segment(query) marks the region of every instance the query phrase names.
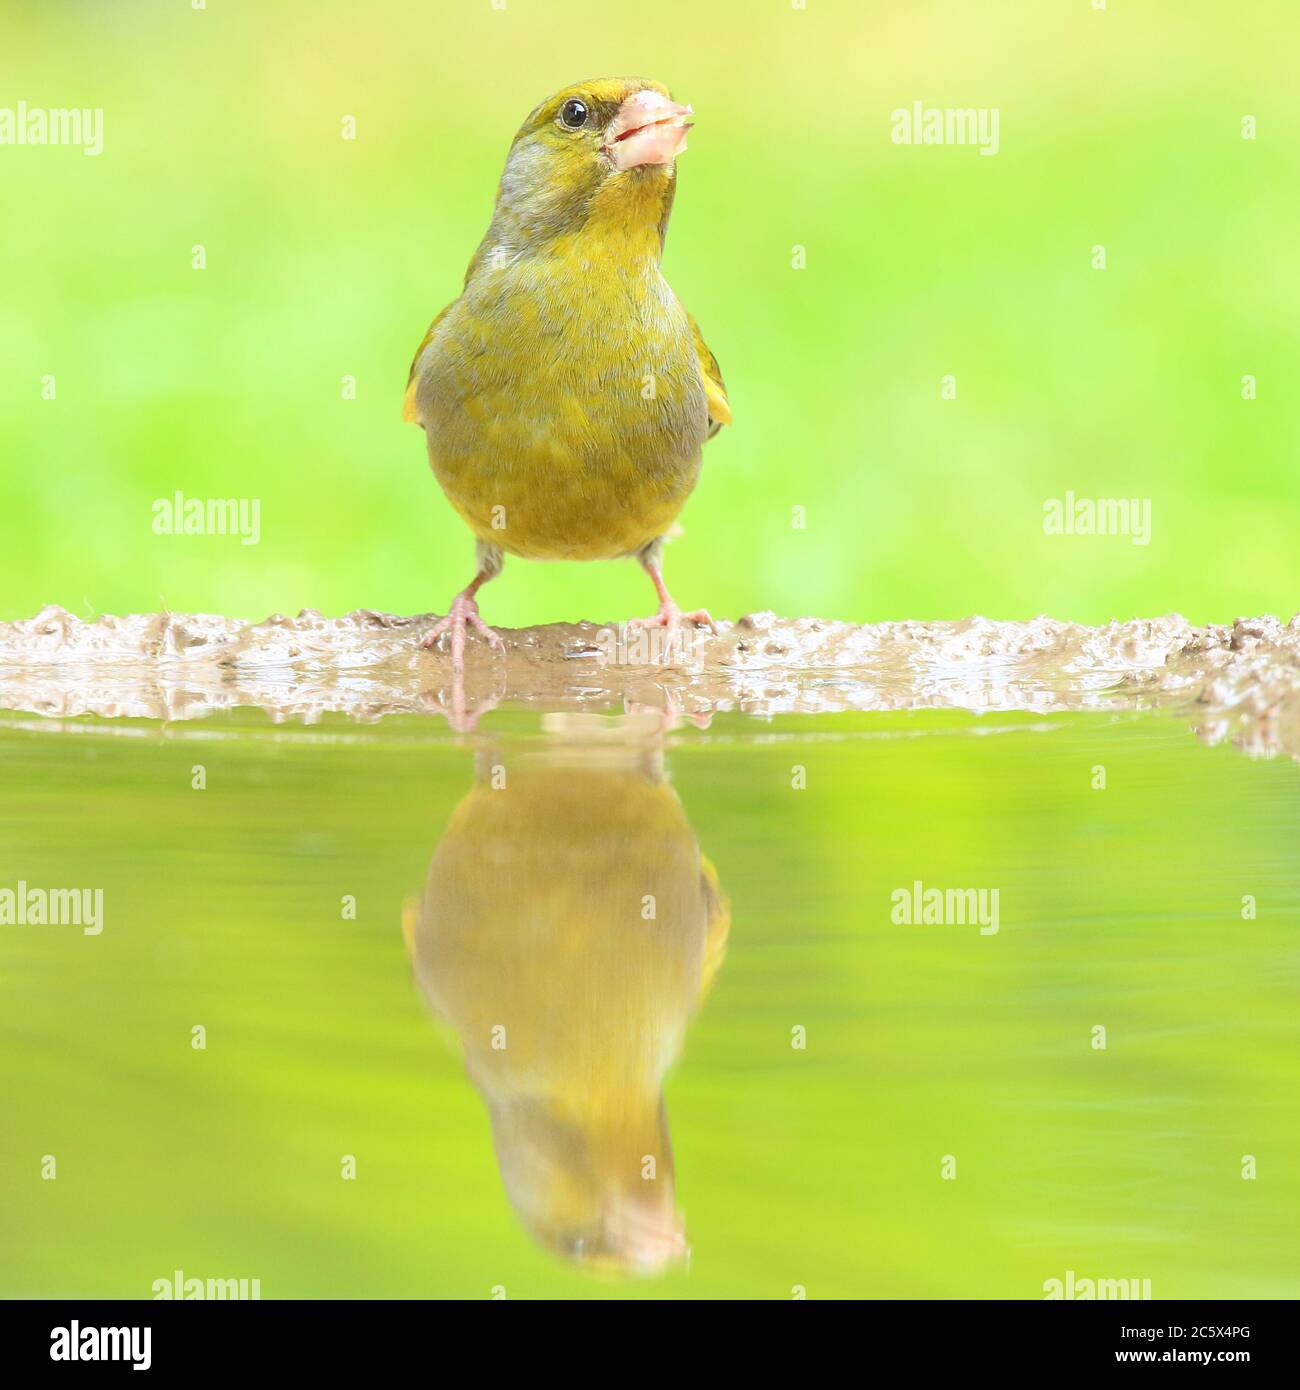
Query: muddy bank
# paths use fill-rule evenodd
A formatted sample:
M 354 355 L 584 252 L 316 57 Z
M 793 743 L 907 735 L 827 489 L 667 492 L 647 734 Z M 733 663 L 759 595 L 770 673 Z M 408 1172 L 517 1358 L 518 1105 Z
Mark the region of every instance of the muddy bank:
M 499 701 L 541 703 L 558 708 L 604 710 L 633 705 L 666 706 L 697 718 L 729 709 L 754 714 L 933 708 L 1048 713 L 1065 710 L 1185 705 L 1203 738 L 1231 738 L 1255 753 L 1300 752 L 1300 619 L 1255 618 L 1198 628 L 1176 615 L 1089 627 L 1059 620 L 849 623 L 757 613 L 665 642 L 663 635 L 588 622 L 503 630 L 506 653 L 493 653 L 471 636 L 463 687 L 454 685 L 446 651 L 423 651 L 418 644 L 438 615 L 403 617 L 363 610 L 331 619 L 311 610 L 252 623 L 211 615 L 162 612 L 84 621 L 53 605 L 30 619 L 0 624 L 0 708 L 52 716 L 101 715 L 183 720 L 242 706 L 260 707 L 275 719 L 309 720 L 331 711 L 369 720 L 393 713 L 435 713 Z

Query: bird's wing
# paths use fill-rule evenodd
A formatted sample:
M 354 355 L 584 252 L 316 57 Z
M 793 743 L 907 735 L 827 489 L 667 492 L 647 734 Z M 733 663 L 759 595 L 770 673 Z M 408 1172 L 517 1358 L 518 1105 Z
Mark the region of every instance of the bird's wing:
M 688 318 L 693 335 L 695 349 L 703 378 L 708 410 L 709 429 L 707 437 L 712 438 L 722 426 L 732 424 L 732 416 L 720 368 L 716 358 L 706 344 L 696 320 L 688 313 Z
M 418 348 L 411 366 L 403 406 L 402 417 L 405 422 L 420 424 L 416 396 L 418 381 L 417 371 L 422 355 L 433 337 L 438 325 L 452 306 L 448 304 L 433 321 Z
M 706 907 L 707 921 L 701 979 L 700 1000 L 706 997 L 720 968 L 725 952 L 731 924 L 730 903 L 721 890 L 717 872 L 710 860 L 701 855 L 701 886 Z

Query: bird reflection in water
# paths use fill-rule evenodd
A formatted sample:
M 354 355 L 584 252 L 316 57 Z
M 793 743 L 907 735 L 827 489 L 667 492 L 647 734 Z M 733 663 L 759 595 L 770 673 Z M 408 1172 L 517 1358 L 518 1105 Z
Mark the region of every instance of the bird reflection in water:
M 561 730 L 541 751 L 480 751 L 474 786 L 456 808 L 431 860 L 423 896 L 405 915 L 405 936 L 416 980 L 429 1006 L 458 1036 L 469 1076 L 487 1107 L 504 1186 L 520 1221 L 543 1246 L 598 1272 L 656 1274 L 685 1259 L 688 1243 L 676 1203 L 674 1167 L 662 1089 L 665 1074 L 682 1049 L 688 1025 L 721 963 L 730 917 L 712 865 L 703 857 L 682 805 L 665 779 L 659 743 L 635 740 L 637 715 L 612 721 L 553 715 Z

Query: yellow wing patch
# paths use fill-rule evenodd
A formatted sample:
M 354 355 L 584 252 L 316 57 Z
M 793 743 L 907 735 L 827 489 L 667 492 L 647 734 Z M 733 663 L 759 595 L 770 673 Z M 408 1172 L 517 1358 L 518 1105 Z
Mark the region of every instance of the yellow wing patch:
M 416 398 L 418 385 L 417 369 L 425 349 L 430 342 L 439 323 L 452 305 L 447 305 L 433 321 L 421 342 L 414 357 L 408 377 L 408 382 L 403 403 L 402 418 L 404 422 L 422 424 L 419 414 Z
M 710 860 L 701 855 L 701 885 L 705 899 L 707 914 L 706 938 L 702 968 L 700 999 L 707 996 L 724 958 L 731 925 L 731 914 L 729 901 L 721 889 L 716 869 Z
M 708 437 L 712 438 L 723 426 L 732 424 L 732 416 L 720 368 L 716 358 L 706 344 L 696 320 L 688 313 L 698 360 L 703 378 L 709 417 Z

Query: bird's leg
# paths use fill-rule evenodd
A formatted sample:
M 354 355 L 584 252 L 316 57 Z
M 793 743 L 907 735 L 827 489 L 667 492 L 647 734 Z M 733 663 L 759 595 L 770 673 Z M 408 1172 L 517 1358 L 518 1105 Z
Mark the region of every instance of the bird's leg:
M 453 672 L 463 671 L 466 630 L 470 626 L 493 647 L 504 651 L 504 643 L 500 636 L 481 620 L 475 595 L 477 591 L 492 575 L 480 570 L 472 582 L 454 598 L 447 615 L 440 619 L 422 640 L 421 646 L 426 649 L 435 647 L 444 633 L 450 631 L 451 636 Z
M 636 618 L 629 620 L 629 626 L 644 627 L 662 627 L 670 634 L 684 621 L 706 626 L 716 633 L 716 625 L 708 612 L 703 609 L 683 612 L 671 596 L 663 579 L 661 563 L 661 542 L 657 541 L 642 549 L 637 558 L 654 583 L 659 600 L 659 611 L 655 616 L 647 618 Z
M 480 719 L 499 705 L 501 696 L 497 694 L 489 694 L 480 700 L 471 708 L 466 699 L 463 673 L 453 673 L 449 699 L 445 699 L 443 691 L 425 693 L 425 706 L 430 712 L 445 716 L 452 730 L 459 734 L 473 733 L 477 731 Z
M 475 595 L 479 588 L 501 570 L 502 556 L 498 549 L 479 543 L 477 554 L 479 569 L 471 583 L 454 598 L 448 614 L 438 621 L 422 640 L 421 646 L 426 649 L 435 647 L 444 633 L 450 631 L 452 642 L 452 665 L 454 674 L 463 672 L 466 631 L 470 626 L 493 647 L 504 651 L 505 645 L 500 636 L 481 620 Z

